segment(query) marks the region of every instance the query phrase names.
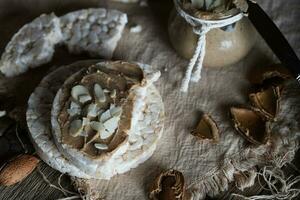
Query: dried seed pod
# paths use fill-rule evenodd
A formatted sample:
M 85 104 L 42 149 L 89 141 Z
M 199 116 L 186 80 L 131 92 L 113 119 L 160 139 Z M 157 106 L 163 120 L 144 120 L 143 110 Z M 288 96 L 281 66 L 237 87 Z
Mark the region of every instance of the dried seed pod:
M 174 170 L 169 170 L 165 172 L 164 172 L 159 175 L 155 181 L 154 185 L 152 187 L 150 192 L 150 196 L 149 196 L 151 200 L 184 200 L 186 195 L 185 188 L 184 176 L 181 172 Z
M 279 108 L 280 87 L 270 87 L 268 88 L 256 93 L 253 93 L 249 94 L 249 98 L 251 102 L 264 117 L 269 120 L 273 120 L 276 116 Z
M 234 123 L 234 126 L 238 133 L 239 133 L 248 141 L 253 144 L 259 145 L 260 144 L 264 144 L 268 141 L 269 135 L 269 131 L 264 120 L 260 114 L 256 111 L 252 109 L 232 107 L 230 110 L 231 116 Z
M 219 140 L 219 131 L 218 127 L 216 123 L 208 114 L 204 114 L 202 117 L 195 130 L 192 131 L 192 134 L 195 136 L 200 140 L 206 140 L 214 142 L 218 142 Z
M 17 157 L 10 161 L 0 172 L 0 185 L 6 186 L 10 186 L 15 184 L 21 181 L 27 177 L 36 167 L 39 162 L 39 159 L 34 156 L 25 154 Z

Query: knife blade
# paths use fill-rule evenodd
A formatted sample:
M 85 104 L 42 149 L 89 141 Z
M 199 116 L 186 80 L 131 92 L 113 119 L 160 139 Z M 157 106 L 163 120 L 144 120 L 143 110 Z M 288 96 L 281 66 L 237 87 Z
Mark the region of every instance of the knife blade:
M 251 0 L 247 0 L 248 6 L 248 17 L 251 22 L 262 37 L 274 53 L 282 63 L 282 64 L 290 70 L 300 84 L 300 61 L 295 52 L 290 45 L 287 40 L 276 25 L 261 7 L 255 2 Z

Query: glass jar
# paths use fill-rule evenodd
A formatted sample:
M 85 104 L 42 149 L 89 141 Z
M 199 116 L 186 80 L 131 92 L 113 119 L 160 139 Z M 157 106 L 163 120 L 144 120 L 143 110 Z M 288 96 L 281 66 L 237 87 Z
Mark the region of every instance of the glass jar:
M 209 31 L 206 35 L 206 51 L 203 63 L 204 67 L 221 67 L 228 66 L 235 63 L 239 61 L 248 54 L 248 53 L 254 45 L 256 38 L 256 32 L 253 26 L 249 20 L 245 16 L 242 19 L 235 23 L 222 28 L 215 28 Z M 168 28 L 170 40 L 172 45 L 179 55 L 187 59 L 191 59 L 194 53 L 197 43 L 199 36 L 194 33 L 192 26 L 185 21 L 185 19 L 180 16 L 174 8 L 170 16 L 169 20 L 169 24 Z

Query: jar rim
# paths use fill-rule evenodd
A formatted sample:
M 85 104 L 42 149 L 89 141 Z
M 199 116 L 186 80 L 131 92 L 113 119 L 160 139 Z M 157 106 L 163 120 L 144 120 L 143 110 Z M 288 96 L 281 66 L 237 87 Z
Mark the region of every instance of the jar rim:
M 229 10 L 229 11 L 231 10 L 234 12 L 230 15 L 228 15 L 223 17 L 219 19 L 205 19 L 193 16 L 193 15 L 188 12 L 184 9 L 182 4 L 182 0 L 173 0 L 176 9 L 180 14 L 180 12 L 185 16 L 184 18 L 188 17 L 190 20 L 197 21 L 201 23 L 209 23 L 213 24 L 216 23 L 220 23 L 224 22 L 228 20 L 233 20 L 236 18 L 241 18 L 241 14 L 243 17 L 244 13 L 240 10 L 235 8 Z

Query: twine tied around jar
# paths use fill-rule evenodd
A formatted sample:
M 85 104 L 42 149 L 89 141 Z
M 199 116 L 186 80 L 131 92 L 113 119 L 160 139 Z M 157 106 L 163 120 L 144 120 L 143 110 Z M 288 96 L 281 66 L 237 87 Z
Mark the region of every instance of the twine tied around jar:
M 206 33 L 215 28 L 219 28 L 227 26 L 236 22 L 243 18 L 244 14 L 243 11 L 237 14 L 223 19 L 215 20 L 211 20 L 201 19 L 193 16 L 187 13 L 181 6 L 181 0 L 174 0 L 174 4 L 177 11 L 181 17 L 185 19 L 185 21 L 193 27 L 193 32 L 198 35 L 198 40 L 196 48 L 194 53 L 188 64 L 184 77 L 181 84 L 181 92 L 187 92 L 190 81 L 197 82 L 201 79 L 201 73 L 205 54 L 206 40 Z

